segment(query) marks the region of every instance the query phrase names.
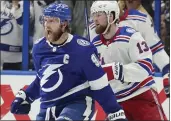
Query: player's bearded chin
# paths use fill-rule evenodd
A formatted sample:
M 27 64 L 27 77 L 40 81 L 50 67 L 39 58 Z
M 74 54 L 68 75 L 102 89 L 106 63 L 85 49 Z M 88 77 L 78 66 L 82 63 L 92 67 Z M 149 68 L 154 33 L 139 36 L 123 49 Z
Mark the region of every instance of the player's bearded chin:
M 48 41 L 55 44 L 58 40 L 59 42 L 59 40 L 63 33 L 61 29 L 58 29 L 58 31 L 51 31 L 47 29 L 45 31 L 45 35 Z
M 107 25 L 103 26 L 101 25 L 97 25 L 99 26 L 96 26 L 95 30 L 97 34 L 99 34 L 103 33 L 106 29 Z

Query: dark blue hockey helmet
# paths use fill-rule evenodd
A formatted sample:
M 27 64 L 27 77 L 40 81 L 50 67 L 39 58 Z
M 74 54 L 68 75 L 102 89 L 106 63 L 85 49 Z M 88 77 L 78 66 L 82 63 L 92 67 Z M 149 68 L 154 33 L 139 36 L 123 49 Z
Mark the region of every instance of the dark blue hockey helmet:
M 49 6 L 45 8 L 43 12 L 43 16 L 54 17 L 55 17 L 59 18 L 61 22 L 66 21 L 70 22 L 71 20 L 71 11 L 69 7 L 68 6 L 68 5 L 60 3 L 61 4 L 59 4 L 55 2 L 49 5 Z

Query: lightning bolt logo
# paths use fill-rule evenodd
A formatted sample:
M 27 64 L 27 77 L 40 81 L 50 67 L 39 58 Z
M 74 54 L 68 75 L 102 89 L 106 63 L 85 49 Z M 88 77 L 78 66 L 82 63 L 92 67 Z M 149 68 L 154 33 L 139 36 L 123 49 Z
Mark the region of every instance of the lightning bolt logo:
M 41 86 L 43 91 L 46 92 L 50 92 L 56 89 L 61 85 L 63 78 L 63 76 L 59 68 L 57 71 L 53 71 L 56 69 L 62 66 L 64 64 L 49 64 L 49 65 L 45 71 L 44 71 L 42 75 L 43 75 L 42 80 L 41 78 L 40 84 Z M 44 88 L 42 87 L 48 80 L 48 78 L 56 72 L 58 71 L 59 77 L 59 78 L 56 84 L 53 86 L 49 88 Z
M 9 21 L 12 19 L 2 19 L 1 17 L 0 28 L 2 29 L 0 33 L 0 35 L 6 35 L 10 33 L 13 29 L 13 24 Z

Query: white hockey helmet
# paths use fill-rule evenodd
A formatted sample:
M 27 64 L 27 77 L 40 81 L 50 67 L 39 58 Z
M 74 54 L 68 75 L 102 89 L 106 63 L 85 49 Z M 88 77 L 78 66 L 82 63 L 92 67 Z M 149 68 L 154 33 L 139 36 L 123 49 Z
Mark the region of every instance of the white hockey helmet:
M 119 17 L 120 11 L 119 6 L 117 2 L 118 1 L 97 1 L 93 2 L 93 3 L 91 7 L 91 14 L 98 12 L 100 12 L 104 11 L 107 15 L 111 13 L 112 11 L 115 12 L 115 19 L 119 19 Z
M 102 34 L 105 34 L 109 28 L 109 26 L 115 22 L 115 21 L 119 19 L 120 9 L 118 4 L 117 1 L 96 1 L 92 4 L 91 9 L 91 15 L 93 15 L 93 13 L 101 12 L 105 12 L 107 14 L 108 24 L 108 25 L 104 33 Z M 115 14 L 113 22 L 110 23 L 109 21 L 110 13 L 112 12 L 116 13 Z

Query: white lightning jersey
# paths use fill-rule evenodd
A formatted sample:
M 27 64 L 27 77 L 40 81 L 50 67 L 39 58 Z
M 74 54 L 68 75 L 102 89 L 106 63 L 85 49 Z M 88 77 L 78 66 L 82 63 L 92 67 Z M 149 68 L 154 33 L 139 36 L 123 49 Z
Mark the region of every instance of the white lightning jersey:
M 153 24 L 150 19 L 149 16 L 137 10 L 132 10 L 134 9 L 127 11 L 125 11 L 125 13 L 120 19 L 119 25 L 120 27 L 125 26 L 127 26 L 131 27 L 140 32 L 143 37 L 146 41 L 152 52 L 153 56 L 153 60 L 154 62 L 160 70 L 161 72 L 165 73 L 165 71 L 169 71 L 169 57 L 166 52 L 165 52 L 163 43 L 162 42 L 155 31 L 154 30 Z
M 106 42 L 103 37 L 103 35 L 98 35 L 93 39 L 93 43 L 97 48 L 97 52 L 98 50 L 100 60 L 102 65 L 109 66 L 110 66 L 111 63 L 115 62 L 119 62 L 123 64 L 123 65 L 124 84 L 119 80 L 114 80 L 114 79 L 110 81 L 110 84 L 117 97 L 119 102 L 127 100 L 148 90 L 149 90 L 154 83 L 153 77 L 152 76 L 153 72 L 152 59 L 152 54 L 145 41 L 139 32 L 137 32 L 133 29 L 128 27 L 120 27 L 117 31 L 115 35 L 111 40 Z M 110 74 L 108 74 L 108 78 L 110 79 Z
M 1 61 L 3 65 L 3 62 L 21 62 L 22 60 L 22 55 L 21 51 L 22 45 L 22 21 L 23 5 L 21 0 L 20 4 L 20 8 L 16 10 L 12 7 L 11 7 L 12 5 L 7 1 L 1 1 L 1 30 L 0 34 L 1 38 L 0 46 L 1 54 Z
M 16 10 L 12 7 L 11 9 L 10 5 L 11 6 L 9 2 L 7 1 L 1 1 L 1 43 L 12 45 L 21 46 L 22 44 L 22 20 L 23 6 L 23 2 L 20 2 L 20 8 Z

